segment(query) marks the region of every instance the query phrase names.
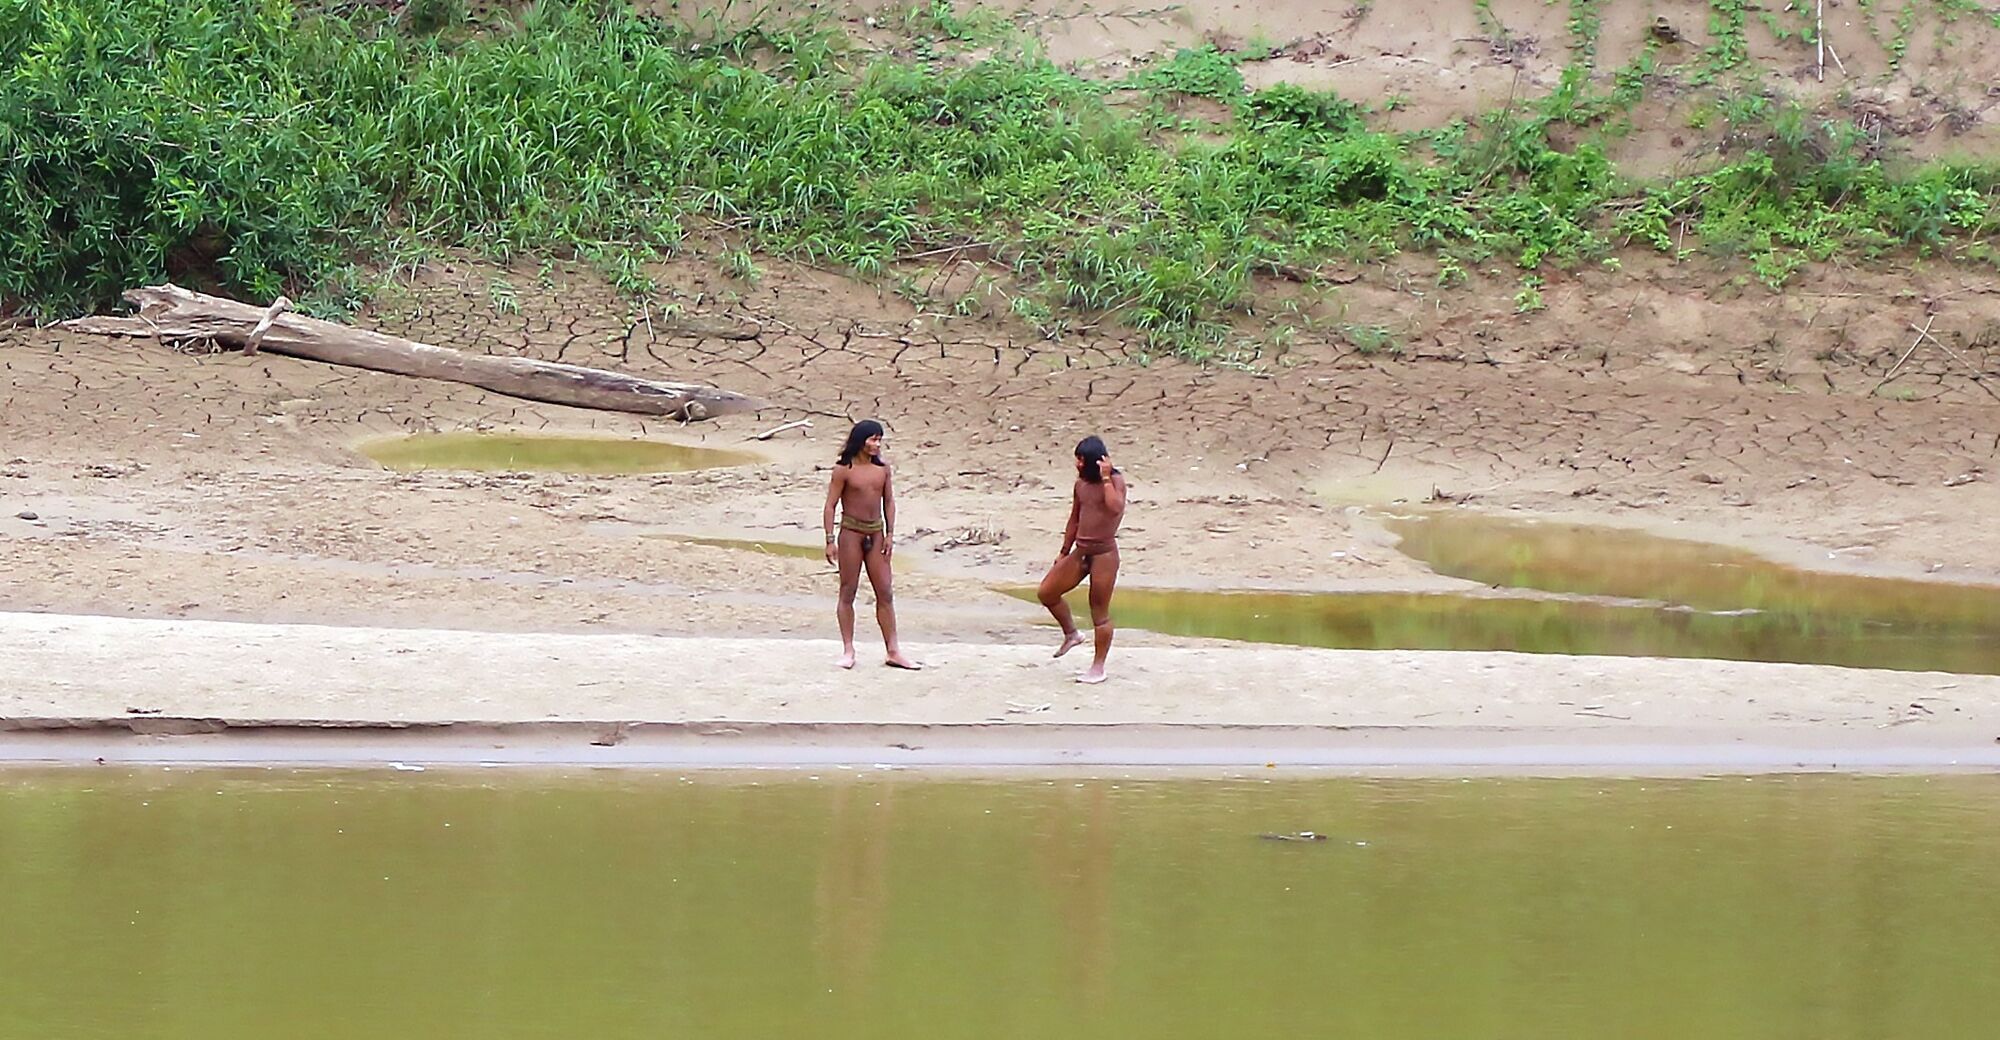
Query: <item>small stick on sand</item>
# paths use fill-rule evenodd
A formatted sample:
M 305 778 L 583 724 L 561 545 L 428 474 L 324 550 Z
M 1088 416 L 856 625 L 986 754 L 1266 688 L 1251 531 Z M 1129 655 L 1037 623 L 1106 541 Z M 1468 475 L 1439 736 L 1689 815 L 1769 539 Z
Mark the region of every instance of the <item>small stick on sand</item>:
M 1816 15 L 1815 36 L 1818 43 L 1818 52 L 1816 74 L 1818 80 L 1823 82 L 1827 50 L 1825 42 L 1823 23 L 1824 0 L 1819 0 L 1816 4 Z
M 1961 365 L 1966 368 L 1977 385 L 1991 396 L 2000 401 L 2000 395 L 1983 382 L 1984 373 L 1980 372 L 1977 368 L 1928 330 L 1928 324 L 1921 330 L 1912 322 L 1909 327 L 1918 330 L 1920 334 L 1919 340 L 1928 339 Z
M 770 439 L 780 433 L 796 428 L 804 428 L 809 429 L 814 427 L 810 419 L 800 419 L 788 422 L 759 434 L 753 435 L 751 439 L 762 441 Z
M 1929 334 L 1930 327 L 1934 320 L 1935 316 L 1931 315 L 1927 319 L 1918 336 L 1911 345 L 1878 383 L 1871 390 L 1869 396 L 1873 396 L 1888 382 L 1893 378 L 1915 350 Z

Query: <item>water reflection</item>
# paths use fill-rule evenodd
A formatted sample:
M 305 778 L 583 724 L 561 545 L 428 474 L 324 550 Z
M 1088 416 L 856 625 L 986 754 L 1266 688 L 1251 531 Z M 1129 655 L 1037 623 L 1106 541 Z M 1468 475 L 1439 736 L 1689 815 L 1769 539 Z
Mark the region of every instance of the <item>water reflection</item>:
M 1988 896 L 2000 876 L 2000 789 L 1982 777 L 1622 781 L 923 782 L 859 777 L 683 783 L 670 776 L 464 778 L 305 773 L 266 780 L 198 772 L 6 774 L 0 790 L 0 1036 L 228 1039 L 311 1033 L 322 1037 L 1016 1037 L 1245 1036 L 1552 1037 L 1983 1036 L 2000 1013 L 2000 901 Z M 1260 842 L 1258 832 L 1330 832 L 1326 843 Z

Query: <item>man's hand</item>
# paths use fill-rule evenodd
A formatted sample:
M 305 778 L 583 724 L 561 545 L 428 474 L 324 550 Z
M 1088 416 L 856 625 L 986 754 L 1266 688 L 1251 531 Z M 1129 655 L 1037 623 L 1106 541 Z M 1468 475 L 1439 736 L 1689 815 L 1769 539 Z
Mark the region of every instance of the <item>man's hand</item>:
M 886 558 L 892 554 L 893 538 L 889 532 L 885 531 L 879 536 L 879 540 L 881 547 L 881 554 Z
M 1108 480 L 1115 472 L 1115 468 L 1108 453 L 1098 459 L 1098 471 L 1101 478 Z
M 836 541 L 832 538 L 828 538 L 825 543 L 824 557 L 827 563 L 831 565 L 837 563 L 836 556 Z

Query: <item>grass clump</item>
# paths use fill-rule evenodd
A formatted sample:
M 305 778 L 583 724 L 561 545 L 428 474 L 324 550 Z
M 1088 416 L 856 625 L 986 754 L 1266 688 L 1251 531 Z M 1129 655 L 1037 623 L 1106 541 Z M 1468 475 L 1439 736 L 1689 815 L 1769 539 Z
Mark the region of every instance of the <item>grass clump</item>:
M 587 257 L 635 292 L 645 289 L 644 263 L 699 233 L 720 239 L 733 277 L 759 277 L 750 249 L 876 276 L 912 255 L 981 243 L 1009 282 L 1010 311 L 1051 336 L 1090 318 L 1120 322 L 1172 347 L 1199 352 L 1246 306 L 1261 273 L 1309 274 L 1328 261 L 1427 249 L 1451 270 L 1503 256 L 1526 271 L 1598 258 L 1628 239 L 1674 249 L 1691 229 L 1701 244 L 1745 255 L 1769 281 L 1840 249 L 1950 249 L 1992 234 L 1997 197 L 1993 172 L 1943 166 L 1900 177 L 1858 142 L 1765 105 L 1727 114 L 1740 149 L 1709 174 L 1643 190 L 1625 184 L 1594 145 L 1557 146 L 1551 128 L 1608 108 L 1578 77 L 1558 107 L 1523 106 L 1424 135 L 1377 132 L 1353 102 L 1288 85 L 1248 92 L 1232 57 L 1209 48 L 1185 51 L 1121 84 L 1090 83 L 1032 55 L 1005 50 L 965 64 L 867 56 L 826 35 L 773 25 L 707 38 L 615 3 L 540 3 L 513 25 L 473 34 L 409 34 L 384 18 L 307 16 L 282 0 L 0 0 L 0 149 L 15 157 L 0 173 L 0 291 L 45 316 L 104 305 L 124 287 L 193 269 L 248 297 L 352 298 L 355 266 L 442 247 Z M 1231 114 L 1213 133 L 1172 135 L 1119 105 L 1118 92 L 1211 97 Z M 946 3 L 915 8 L 941 34 L 974 32 Z
M 1244 91 L 1245 82 L 1238 68 L 1238 60 L 1209 44 L 1196 49 L 1182 49 L 1167 61 L 1144 67 L 1129 79 L 1130 85 L 1154 93 L 1175 93 L 1226 100 L 1235 98 Z
M 410 0 L 404 8 L 402 17 L 406 25 L 420 33 L 437 32 L 463 24 L 469 15 L 465 0 Z

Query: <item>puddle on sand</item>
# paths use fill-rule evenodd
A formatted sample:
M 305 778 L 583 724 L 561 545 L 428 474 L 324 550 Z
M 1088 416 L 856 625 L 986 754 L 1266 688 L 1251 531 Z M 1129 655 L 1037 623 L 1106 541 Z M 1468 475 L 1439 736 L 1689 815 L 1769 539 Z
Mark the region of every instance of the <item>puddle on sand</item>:
M 357 450 L 386 467 L 399 470 L 533 471 L 601 475 L 672 472 L 740 466 L 762 461 L 751 453 L 639 440 L 596 437 L 452 432 L 380 439 L 360 444 Z
M 824 548 L 819 545 L 805 545 L 776 541 L 691 536 L 666 533 L 647 533 L 642 537 L 668 540 L 717 548 L 754 552 L 767 555 L 803 559 L 824 563 Z
M 1959 625 L 1891 623 L 1861 617 L 1769 612 L 1706 611 L 1680 607 L 1574 599 L 1514 597 L 1441 593 L 1298 593 L 1170 590 L 1120 587 L 1113 607 L 1117 625 L 1171 635 L 1341 649 L 1414 649 L 1504 651 L 1559 654 L 1695 658 L 1822 664 L 1902 670 L 1932 670 L 2000 675 L 2000 613 L 1984 623 Z M 1080 593 L 1069 600 L 1079 618 L 1088 618 L 1085 598 Z M 1033 602 L 1033 589 L 1002 590 Z
M 1579 655 L 1651 656 L 1805 663 L 1901 670 L 2000 674 L 2000 588 L 1807 571 L 1739 549 L 1612 528 L 1444 513 L 1387 521 L 1403 552 L 1444 574 L 1506 588 L 1539 590 L 1556 596 L 1371 593 L 1318 594 L 1120 588 L 1115 613 L 1120 625 L 1166 634 L 1333 648 L 1498 650 Z M 1580 596 L 1609 597 L 1647 602 L 1611 603 Z M 1012 589 L 1009 593 L 1032 601 L 1033 590 Z
M 1537 589 L 1554 593 L 1642 599 L 1706 611 L 1762 611 L 1836 626 L 1862 621 L 1900 627 L 1952 629 L 1990 633 L 2000 626 L 2000 587 L 1813 571 L 1784 564 L 1742 549 L 1615 528 L 1484 515 L 1442 512 L 1384 522 L 1401 539 L 1398 550 L 1431 566 L 1438 573 L 1502 587 Z

